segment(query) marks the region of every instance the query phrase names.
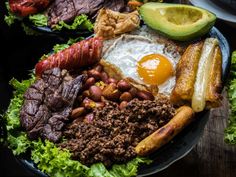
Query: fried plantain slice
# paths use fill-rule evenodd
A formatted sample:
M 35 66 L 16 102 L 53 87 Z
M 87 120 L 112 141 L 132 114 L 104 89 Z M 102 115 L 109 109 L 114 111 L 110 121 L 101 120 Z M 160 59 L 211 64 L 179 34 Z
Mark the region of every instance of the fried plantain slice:
M 171 94 L 171 102 L 177 105 L 181 105 L 187 102 L 191 101 L 194 90 L 194 86 L 196 75 L 197 73 L 199 60 L 200 58 L 203 45 L 203 41 L 201 41 L 190 45 L 186 50 L 182 56 L 177 66 L 176 71 L 176 84 Z
M 222 96 L 220 93 L 222 88 L 222 78 L 221 80 L 222 72 L 222 56 L 221 51 L 219 46 L 216 46 L 214 50 L 214 52 L 212 56 L 212 63 L 209 76 L 209 82 L 207 86 L 206 93 L 206 104 L 208 108 L 212 108 L 221 106 L 221 102 Z
M 214 52 L 216 47 L 219 46 L 219 41 L 215 38 L 207 38 L 204 42 L 204 43 L 201 56 L 199 62 L 198 67 L 195 84 L 194 85 L 194 92 L 192 98 L 192 107 L 195 112 L 200 112 L 204 110 L 206 106 L 206 100 L 207 88 L 210 82 L 210 72 L 212 69 L 213 60 Z M 214 73 L 213 74 L 216 72 L 214 71 L 213 70 Z

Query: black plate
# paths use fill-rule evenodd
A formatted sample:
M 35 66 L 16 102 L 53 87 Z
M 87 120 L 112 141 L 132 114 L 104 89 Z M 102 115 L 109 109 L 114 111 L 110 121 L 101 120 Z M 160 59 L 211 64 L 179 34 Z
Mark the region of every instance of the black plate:
M 221 6 L 223 5 L 224 6 L 225 5 L 228 9 L 229 7 L 229 11 L 230 9 L 232 13 L 236 14 L 235 9 L 236 11 L 236 0 L 211 0 L 213 1 Z
M 203 133 L 204 128 L 208 120 L 210 112 L 206 111 L 200 113 L 196 115 L 196 120 L 185 129 L 178 135 L 169 143 L 161 148 L 150 156 L 151 159 L 153 159 L 153 163 L 149 165 L 143 166 L 139 169 L 138 177 L 148 176 L 149 175 L 154 174 L 166 168 L 189 153 L 192 149 L 198 142 Z M 220 31 L 214 27 L 213 27 L 209 34 L 210 37 L 215 37 L 219 39 L 223 58 L 223 62 L 222 66 L 223 70 L 223 81 L 225 81 L 229 70 L 230 62 L 230 50 L 229 45 L 227 41 Z M 34 174 L 45 177 L 47 176 L 39 170 L 37 168 L 31 160 L 23 158 L 17 158 L 19 163 L 23 165 L 26 168 L 31 170 Z

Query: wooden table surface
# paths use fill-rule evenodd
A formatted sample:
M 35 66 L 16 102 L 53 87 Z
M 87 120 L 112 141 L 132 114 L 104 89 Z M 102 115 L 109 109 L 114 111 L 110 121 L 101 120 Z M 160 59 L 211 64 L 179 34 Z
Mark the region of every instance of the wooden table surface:
M 224 142 L 224 135 L 223 133 L 228 121 L 228 109 L 229 111 L 226 92 L 224 92 L 224 98 L 222 107 L 211 111 L 211 115 L 205 128 L 203 136 L 191 152 L 183 158 L 175 163 L 165 170 L 151 177 L 174 177 L 172 176 L 181 177 L 236 177 L 236 146 L 233 147 L 228 145 Z M 43 39 L 36 39 L 24 36 L 25 37 L 19 37 L 18 35 L 14 35 L 11 31 L 6 30 L 6 26 L 2 31 L 2 41 L 5 37 L 9 44 L 6 44 L 6 56 L 5 60 L 7 63 L 3 68 L 15 74 L 12 74 L 1 72 L 1 75 L 9 78 L 13 77 L 19 77 L 22 70 L 30 69 L 32 66 L 24 68 L 22 63 L 26 60 L 33 62 L 32 53 L 35 53 L 39 56 L 49 50 L 52 45 L 53 41 L 47 40 L 47 45 Z M 14 158 L 13 158 L 6 149 L 0 149 L 0 176 L 32 176 L 24 169 L 15 163 Z M 229 42 L 232 50 L 236 50 L 236 29 L 223 22 L 218 20 L 215 26 L 225 35 Z M 13 70 L 11 69 L 14 53 L 7 53 L 9 47 L 16 49 L 15 51 L 23 61 L 19 62 L 17 57 L 15 61 L 20 66 Z M 11 95 L 9 95 L 0 93 L 2 99 Z M 24 41 L 26 46 L 22 46 L 20 40 Z M 36 41 L 37 41 L 38 47 L 34 47 Z M 28 51 L 32 52 L 28 55 L 27 50 Z M 5 164 L 2 164 L 3 160 Z M 37 58 L 36 55 L 33 56 Z M 11 39 L 9 39 L 11 35 Z

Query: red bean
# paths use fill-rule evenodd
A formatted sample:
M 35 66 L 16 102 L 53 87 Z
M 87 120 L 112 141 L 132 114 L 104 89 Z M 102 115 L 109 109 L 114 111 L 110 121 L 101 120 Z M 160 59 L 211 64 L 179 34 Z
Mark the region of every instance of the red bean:
M 117 85 L 119 90 L 123 91 L 127 91 L 131 88 L 131 84 L 128 82 L 124 80 L 120 80 Z
M 89 88 L 90 98 L 94 101 L 96 102 L 101 100 L 102 92 L 101 88 L 97 86 L 94 85 Z

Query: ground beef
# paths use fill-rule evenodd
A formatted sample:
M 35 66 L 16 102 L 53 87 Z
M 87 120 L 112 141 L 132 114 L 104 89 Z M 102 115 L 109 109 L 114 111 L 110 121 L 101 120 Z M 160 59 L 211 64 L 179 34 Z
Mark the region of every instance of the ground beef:
M 126 4 L 125 0 L 75 0 L 55 0 L 50 6 L 47 13 L 49 18 L 48 25 L 53 26 L 59 22 L 62 21 L 68 22 L 72 21 L 76 16 L 83 14 L 89 15 L 88 16 L 94 20 L 97 15 L 99 10 L 104 7 L 116 11 L 121 11 L 119 12 L 126 10 Z
M 160 95 L 159 99 L 152 101 L 147 100 L 143 101 L 136 99 L 132 100 L 124 109 L 120 110 L 115 102 L 106 102 L 105 106 L 101 109 L 95 109 L 93 113 L 94 115 L 93 121 L 89 123 L 82 121 L 79 119 L 75 120 L 65 128 L 64 135 L 67 140 L 61 144 L 61 147 L 67 149 L 72 152 L 74 159 L 77 159 L 84 164 L 89 165 L 98 162 L 103 162 L 107 167 L 114 163 L 119 163 L 126 162 L 136 156 L 134 148 L 140 141 L 168 122 L 172 118 L 175 113 L 175 110 L 166 97 Z
M 42 75 L 42 78 L 37 80 L 36 82 L 29 87 L 24 95 L 24 103 L 21 110 L 20 115 L 20 121 L 23 128 L 25 128 L 30 139 L 35 139 L 39 137 L 48 139 L 56 143 L 60 138 L 62 134 L 61 131 L 71 112 L 77 94 L 82 86 L 83 76 L 79 76 L 74 79 L 70 76 L 66 70 L 61 70 L 57 68 L 45 71 Z

